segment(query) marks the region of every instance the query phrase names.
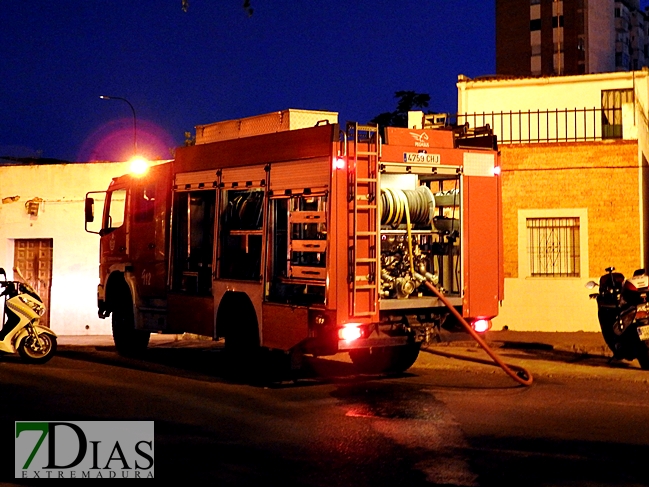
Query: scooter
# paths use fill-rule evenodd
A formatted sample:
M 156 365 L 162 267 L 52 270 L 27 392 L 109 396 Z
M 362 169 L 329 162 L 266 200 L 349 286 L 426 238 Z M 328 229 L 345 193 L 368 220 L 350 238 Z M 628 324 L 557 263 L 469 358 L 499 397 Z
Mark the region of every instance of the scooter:
M 608 267 L 605 274 L 601 276 L 598 283 L 591 281 L 585 285 L 589 290 L 599 286 L 599 293 L 590 294 L 590 298 L 597 300 L 598 308 L 598 317 L 604 340 L 613 353 L 613 359 L 638 360 L 642 369 L 649 370 L 649 305 L 647 301 L 647 296 L 649 289 L 649 278 L 644 269 L 639 269 L 634 272 L 633 277 L 627 280 L 622 273 L 616 272 L 614 267 Z
M 50 360 L 55 354 L 57 347 L 57 335 L 50 329 L 39 324 L 40 318 L 45 312 L 45 307 L 42 300 L 35 290 L 30 286 L 17 268 L 12 269 L 22 281 L 9 281 L 4 269 L 0 267 L 0 277 L 4 277 L 4 280 L 0 280 L 0 289 L 4 288 L 0 295 L 5 297 L 2 320 L 3 327 L 0 331 L 0 353 L 19 353 L 24 362 L 42 364 Z

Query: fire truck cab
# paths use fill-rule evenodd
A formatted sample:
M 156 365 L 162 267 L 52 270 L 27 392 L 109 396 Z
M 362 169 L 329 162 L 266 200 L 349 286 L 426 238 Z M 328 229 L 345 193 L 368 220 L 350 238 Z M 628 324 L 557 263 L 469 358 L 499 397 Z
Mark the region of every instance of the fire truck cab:
M 300 354 L 329 355 L 347 351 L 360 370 L 373 372 L 402 371 L 414 364 L 421 344 L 434 338 L 450 313 L 423 283 L 434 283 L 470 322 L 495 318 L 503 292 L 501 203 L 499 160 L 495 138 L 489 129 L 380 127 L 350 123 L 341 128 L 334 112 L 287 111 L 198 127 L 196 145 L 177 148 L 174 161 L 151 166 L 145 174 L 116 177 L 106 191 L 100 234 L 99 317 L 111 316 L 114 339 L 119 353 L 134 354 L 146 348 L 151 332 L 197 334 L 224 340 L 226 350 L 242 356 L 262 347 Z M 91 222 L 93 199 L 88 194 L 86 220 Z

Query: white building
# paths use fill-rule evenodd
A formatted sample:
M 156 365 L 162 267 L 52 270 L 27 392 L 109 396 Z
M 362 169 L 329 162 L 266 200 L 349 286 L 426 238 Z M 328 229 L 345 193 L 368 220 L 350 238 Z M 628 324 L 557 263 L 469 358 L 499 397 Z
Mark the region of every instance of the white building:
M 648 106 L 649 95 L 647 81 L 649 72 L 646 68 L 641 71 L 604 73 L 588 75 L 486 80 L 472 80 L 462 75 L 458 76 L 458 114 L 472 114 L 466 119 L 471 125 L 489 123 L 502 142 L 521 142 L 529 140 L 552 142 L 563 142 L 609 138 L 618 138 L 612 126 L 624 126 L 623 139 L 638 139 L 636 115 L 641 117 Z M 603 118 L 607 118 L 608 123 L 602 123 Z
M 595 331 L 599 329 L 595 302 L 588 299 L 589 292 L 584 286 L 588 280 L 597 279 L 610 264 L 628 276 L 637 268 L 649 267 L 649 143 L 648 138 L 649 72 L 646 68 L 641 71 L 541 78 L 472 80 L 460 75 L 458 82 L 458 122 L 468 121 L 471 126 L 491 125 L 498 137 L 502 166 L 505 267 L 505 296 L 500 315 L 495 321 L 496 328 L 507 326 L 513 330 L 564 331 Z
M 11 278 L 13 265 L 18 265 L 24 275 L 36 285 L 39 294 L 49 301 L 49 325 L 59 335 L 111 334 L 111 320 L 102 320 L 97 317 L 96 294 L 98 279 L 99 237 L 84 230 L 84 199 L 88 191 L 106 189 L 112 178 L 129 171 L 127 163 L 72 163 L 64 164 L 0 165 L 0 264 Z M 101 212 L 102 200 L 100 196 L 96 210 L 97 216 Z

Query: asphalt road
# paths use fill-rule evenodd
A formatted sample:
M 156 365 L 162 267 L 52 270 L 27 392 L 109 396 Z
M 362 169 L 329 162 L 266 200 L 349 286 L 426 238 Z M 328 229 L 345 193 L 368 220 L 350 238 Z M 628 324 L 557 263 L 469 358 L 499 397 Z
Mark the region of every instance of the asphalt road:
M 396 377 L 358 376 L 345 356 L 308 360 L 299 376 L 279 375 L 267 364 L 265 381 L 251 381 L 230 373 L 219 343 L 184 341 L 156 343 L 141 360 L 118 357 L 112 346 L 63 346 L 54 360 L 42 366 L 24 365 L 16 355 L 0 360 L 1 418 L 6 445 L 13 445 L 14 421 L 155 420 L 155 478 L 167 480 L 229 486 L 346 486 L 501 485 L 540 486 L 649 485 L 649 374 L 628 363 L 610 363 L 606 357 L 544 349 L 499 349 L 505 359 L 528 368 L 536 378 L 533 387 L 521 387 L 496 368 L 424 352 L 410 372 Z M 4 452 L 0 480 L 8 485 L 41 485 L 49 481 L 13 480 L 13 455 Z M 461 346 L 431 350 L 483 358 L 479 349 Z

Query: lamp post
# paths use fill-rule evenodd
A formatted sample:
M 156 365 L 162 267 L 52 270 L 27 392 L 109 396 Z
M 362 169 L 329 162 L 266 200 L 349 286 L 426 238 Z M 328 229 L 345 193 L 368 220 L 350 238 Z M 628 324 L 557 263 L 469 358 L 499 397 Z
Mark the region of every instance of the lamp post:
M 123 101 L 127 103 L 131 109 L 133 116 L 133 123 L 134 131 L 133 136 L 134 152 L 134 156 L 137 155 L 138 150 L 137 149 L 137 121 L 136 114 L 135 110 L 133 106 L 127 99 L 120 97 L 100 95 L 100 98 L 106 100 L 119 100 Z

